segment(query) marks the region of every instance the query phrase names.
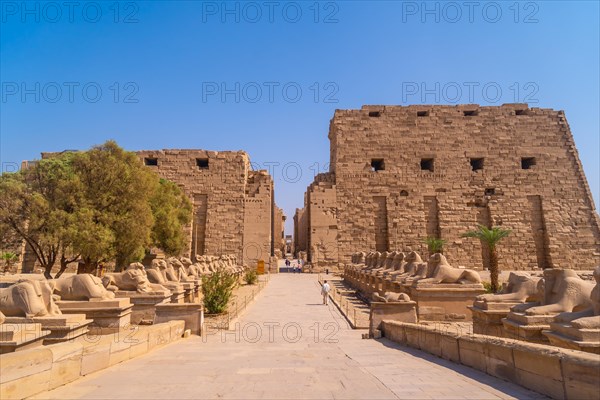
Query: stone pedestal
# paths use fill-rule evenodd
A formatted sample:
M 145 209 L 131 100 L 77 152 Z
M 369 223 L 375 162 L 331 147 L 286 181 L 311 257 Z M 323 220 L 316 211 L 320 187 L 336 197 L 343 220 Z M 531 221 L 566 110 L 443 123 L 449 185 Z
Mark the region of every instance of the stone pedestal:
M 184 288 L 183 301 L 185 303 L 193 303 L 196 301 L 195 296 L 196 284 L 193 282 L 181 282 L 181 286 Z M 174 303 L 173 300 L 172 303 Z
M 511 311 L 502 321 L 506 337 L 522 340 L 535 343 L 547 344 L 549 341 L 547 337 L 542 334 L 542 330 L 550 330 L 550 324 L 554 319 L 557 314 L 547 315 L 526 315 L 525 312 L 519 312 Z M 540 305 L 536 303 L 529 307 Z
M 63 314 L 85 314 L 86 317 L 93 321 L 92 326 L 102 328 L 111 328 L 118 329 L 119 327 L 129 325 L 133 306 L 127 298 L 120 298 L 118 294 L 116 299 L 97 300 L 93 299 L 88 301 L 58 301 L 57 304 Z
M 476 300 L 473 305 L 468 307 L 471 310 L 473 323 L 473 333 L 501 337 L 505 337 L 505 331 L 503 327 L 502 319 L 506 318 L 512 306 L 523 303 L 517 302 L 489 302 Z
M 0 354 L 10 353 L 15 351 L 24 350 L 40 346 L 43 344 L 44 338 L 51 334 L 49 330 L 43 330 L 41 323 L 26 323 L 22 324 L 16 323 L 6 323 L 0 324 Z
M 387 278 L 389 274 L 388 272 L 381 272 L 383 273 L 378 273 L 376 277 L 375 278 L 375 291 L 382 295 L 387 291 L 391 291 L 389 289 L 389 281 Z
M 387 291 L 391 291 L 397 293 L 402 293 L 402 281 L 400 280 L 390 280 L 386 282 L 386 285 Z
M 179 287 L 168 287 L 168 288 L 171 292 L 170 299 L 170 303 L 177 304 L 181 304 L 185 302 L 185 290 L 182 285 L 179 285 Z
M 7 317 L 4 324 L 40 324 L 42 330 L 50 332 L 44 337 L 43 344 L 45 345 L 63 342 L 72 340 L 87 333 L 88 327 L 93 321 L 87 318 L 85 314 L 81 313 L 75 314 L 67 314 L 51 316 L 26 318 L 27 317 Z
M 568 323 L 550 322 L 550 330 L 543 330 L 542 334 L 549 340 L 550 344 L 556 346 L 564 348 L 578 350 L 596 354 L 600 354 L 600 329 L 579 329 L 572 326 Z
M 417 323 L 417 316 L 416 307 L 417 303 L 414 301 L 408 301 L 406 302 L 391 302 L 387 303 L 383 302 L 370 302 L 370 315 L 369 332 L 372 337 L 375 335 L 375 330 L 379 330 L 382 320 L 391 320 L 400 322 Z
M 418 281 L 410 287 L 410 298 L 417 303 L 418 316 L 420 321 L 471 321 L 472 317 L 469 307 L 478 295 L 485 293 L 485 290 L 481 284 L 442 284 L 420 283 Z
M 155 309 L 158 304 L 170 303 L 172 296 L 171 292 L 138 293 L 131 291 L 118 291 L 114 294 L 118 297 L 127 297 L 133 306 L 130 318 L 131 324 L 139 325 L 140 324 L 152 324 L 155 317 Z M 183 299 L 183 290 L 180 294 Z
M 203 305 L 200 303 L 195 303 L 175 304 L 167 303 L 165 304 L 160 304 L 156 306 L 156 313 L 154 321 L 155 324 L 175 320 L 181 320 L 185 321 L 185 330 L 190 329 L 192 334 L 200 335 L 202 326 L 204 320 Z
M 185 300 L 187 301 L 185 302 L 192 303 L 198 303 L 202 302 L 202 283 L 201 279 L 198 279 L 191 282 L 195 285 L 194 286 L 192 290 L 190 301 Z

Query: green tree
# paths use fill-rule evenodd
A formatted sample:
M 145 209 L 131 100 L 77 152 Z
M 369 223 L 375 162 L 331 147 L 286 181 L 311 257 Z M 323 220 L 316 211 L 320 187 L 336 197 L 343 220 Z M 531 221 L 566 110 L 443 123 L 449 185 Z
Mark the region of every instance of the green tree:
M 64 154 L 57 157 L 40 161 L 16 173 L 5 173 L 0 176 L 0 224 L 3 231 L 10 230 L 26 241 L 44 270 L 45 277 L 51 278 L 51 271 L 57 260 L 67 264 L 78 257 L 71 252 L 71 239 L 67 233 L 70 229 L 69 224 L 78 218 L 72 218 L 72 214 L 76 212 L 77 204 L 80 200 L 80 184 L 72 169 L 72 154 Z
M 443 248 L 446 242 L 446 240 L 440 238 L 432 237 L 427 237 L 424 241 L 428 248 L 429 254 L 430 255 L 437 253 L 443 253 Z
M 501 240 L 509 235 L 511 231 L 509 229 L 505 229 L 498 227 L 493 227 L 489 228 L 479 224 L 477 230 L 469 231 L 462 235 L 464 237 L 470 237 L 479 239 L 484 244 L 488 246 L 490 257 L 490 267 L 489 265 L 491 284 L 491 289 L 493 293 L 497 293 L 499 286 L 498 277 L 499 275 L 498 258 L 496 249 L 497 245 Z
M 46 278 L 52 278 L 52 269 L 58 260 L 61 266 L 56 278 L 65 271 L 69 263 L 80 260 L 83 267 L 78 271 L 94 273 L 99 263 L 115 260 L 118 268 L 141 259 L 149 246 L 153 244 L 164 249 L 168 254 L 179 255 L 187 240 L 183 227 L 191 221 L 191 203 L 176 185 L 167 181 L 161 181 L 156 174 L 142 164 L 135 153 L 124 151 L 113 140 L 84 152 L 65 152 L 39 161 L 16 173 L 2 174 L 0 178 L 0 232 L 11 232 L 26 241 L 44 270 Z
M 192 205 L 190 201 L 180 188 L 174 183 L 161 178 L 155 192 L 151 197 L 150 202 L 154 219 L 151 236 L 152 244 L 161 249 L 167 254 L 173 256 L 177 256 L 181 255 L 185 247 L 188 237 L 188 235 L 184 227 L 191 222 L 192 214 Z
M 149 199 L 156 190 L 158 179 L 154 173 L 142 165 L 135 153 L 125 151 L 113 141 L 109 141 L 102 145 L 96 146 L 86 152 L 78 153 L 74 160 L 74 168 L 81 181 L 85 199 L 85 209 L 81 211 L 86 217 L 83 222 L 90 231 L 77 234 L 85 236 L 84 240 L 77 241 L 77 248 L 83 261 L 83 272 L 93 272 L 100 263 L 115 258 L 118 270 L 130 262 L 142 260 L 144 250 L 151 242 L 150 234 L 154 222 Z

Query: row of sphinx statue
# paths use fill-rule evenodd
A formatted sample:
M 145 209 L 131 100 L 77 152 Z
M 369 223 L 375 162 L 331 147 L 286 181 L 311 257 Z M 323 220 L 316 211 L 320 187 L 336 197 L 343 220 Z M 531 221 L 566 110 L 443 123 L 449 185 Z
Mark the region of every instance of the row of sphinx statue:
M 452 267 L 442 253 L 434 253 L 425 263 L 417 252 L 413 251 L 406 253 L 398 251 L 386 252 L 374 252 L 367 253 L 363 252 L 354 253 L 351 258 L 352 264 L 345 267 L 345 274 L 359 279 L 367 277 L 376 277 L 393 282 L 409 283 L 413 282 L 426 283 L 459 283 L 463 284 L 474 283 L 481 283 L 481 279 L 478 273 L 474 270 Z
M 476 317 L 477 313 L 489 312 L 495 315 L 504 312 L 501 324 L 507 332 L 526 332 L 517 336 L 525 340 L 547 342 L 546 336 L 550 337 L 550 342 L 564 347 L 570 336 L 580 341 L 595 342 L 594 351 L 600 351 L 600 265 L 592 273 L 593 280 L 583 279 L 575 270 L 554 268 L 546 269 L 536 277 L 533 273 L 522 271 L 512 271 L 499 293 L 474 295 L 471 300 L 474 322 L 485 321 Z M 481 284 L 481 278 L 478 271 L 452 267 L 444 255 L 437 253 L 430 256 L 426 262 L 415 252 L 371 252 L 367 253 L 363 252 L 355 253 L 351 257 L 352 264 L 345 266 L 344 277 L 352 286 L 371 296 L 374 301 L 405 301 L 409 299 L 407 293 L 413 294 L 413 289 L 422 284 L 454 284 L 458 286 Z M 442 292 L 446 286 L 440 285 Z
M 600 328 L 600 266 L 595 268 L 593 275 L 594 281 L 584 280 L 572 269 L 548 269 L 544 271 L 543 277 L 535 277 L 526 272 L 511 272 L 502 292 L 497 294 L 487 294 L 478 296 L 475 302 L 475 306 L 482 306 L 488 303 L 501 303 L 516 304 L 509 309 L 514 313 L 521 313 L 527 316 L 543 315 L 548 316 L 554 316 L 554 322 L 567 323 L 578 328 Z
M 115 298 L 115 293 L 119 291 L 130 291 L 140 293 L 148 293 L 157 292 L 168 293 L 182 283 L 187 282 L 201 282 L 202 276 L 209 275 L 219 270 L 234 274 L 241 274 L 246 268 L 237 264 L 237 257 L 232 255 L 218 256 L 196 256 L 196 262 L 192 262 L 189 258 L 181 258 L 155 259 L 150 266 L 145 266 L 140 263 L 132 263 L 122 272 L 107 273 L 101 278 L 88 274 L 79 274 L 51 280 L 41 279 L 21 279 L 14 282 L 3 283 L 0 288 L 0 323 L 4 322 L 5 316 L 24 317 L 28 318 L 60 315 L 61 313 L 55 302 L 59 300 L 103 300 Z

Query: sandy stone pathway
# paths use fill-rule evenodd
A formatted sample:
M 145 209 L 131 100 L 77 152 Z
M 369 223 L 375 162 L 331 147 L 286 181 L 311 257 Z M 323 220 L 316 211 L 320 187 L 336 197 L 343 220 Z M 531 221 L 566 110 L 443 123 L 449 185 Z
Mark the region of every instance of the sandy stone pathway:
M 360 331 L 351 330 L 334 305 L 322 306 L 316 275 L 300 274 L 281 274 L 273 276 L 270 282 L 238 322 L 236 329 L 226 332 L 209 332 L 206 338 L 195 337 L 172 344 L 141 357 L 85 377 L 73 383 L 34 397 L 41 399 L 395 399 L 457 399 L 538 398 L 543 396 L 463 366 L 457 365 L 419 351 L 399 346 L 387 340 L 362 340 Z

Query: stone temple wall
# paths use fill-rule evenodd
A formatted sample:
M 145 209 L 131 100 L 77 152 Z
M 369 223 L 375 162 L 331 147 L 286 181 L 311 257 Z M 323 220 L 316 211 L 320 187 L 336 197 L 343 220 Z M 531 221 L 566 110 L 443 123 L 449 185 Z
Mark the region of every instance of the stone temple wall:
M 243 238 L 244 259 L 251 266 L 255 266 L 256 260 L 261 259 L 268 263 L 273 250 L 272 244 L 273 184 L 272 180 L 266 171 L 249 171 L 249 178 L 244 201 Z
M 253 267 L 257 259 L 268 261 L 271 254 L 271 224 L 273 201 L 273 181 L 266 171 L 251 171 L 248 155 L 244 151 L 233 152 L 229 151 L 181 150 L 172 150 L 160 150 L 138 151 L 138 155 L 145 165 L 154 170 L 162 177 L 177 183 L 192 200 L 194 212 L 193 221 L 190 227 L 190 238 L 189 251 L 192 256 L 205 254 L 210 255 L 235 254 Z
M 336 188 L 333 174 L 329 173 L 317 175 L 314 181 L 307 190 L 306 203 L 304 208 L 308 210 L 307 219 L 308 224 L 307 235 L 307 243 L 308 261 L 314 264 L 321 262 L 328 263 L 332 262 L 337 263 L 338 257 L 337 232 L 337 225 Z
M 328 203 L 308 202 L 305 212 L 314 217 L 314 208 L 336 210 L 337 224 L 324 217 L 310 218 L 309 232 L 313 236 L 326 225 L 337 225 L 338 262 L 349 262 L 351 252 L 373 250 L 416 250 L 426 256 L 425 236 L 446 238 L 445 253 L 452 264 L 481 269 L 487 262 L 488 254 L 476 239 L 461 238 L 461 234 L 481 224 L 510 228 L 513 232 L 498 247 L 501 268 L 514 270 L 550 267 L 588 269 L 600 264 L 600 223 L 564 112 L 548 109 L 530 108 L 525 104 L 509 104 L 496 107 L 481 107 L 477 105 L 443 106 L 365 106 L 359 110 L 337 110 L 330 124 L 330 178 L 335 196 L 327 196 Z M 316 199 L 321 183 L 315 182 L 307 190 L 307 197 Z
M 295 257 L 299 257 L 299 252 L 306 252 L 307 248 L 308 225 L 306 219 L 306 208 L 297 208 L 294 217 L 294 232 L 293 236 L 294 244 L 294 253 Z M 306 193 L 305 196 L 306 199 Z
M 273 241 L 273 219 L 275 206 L 273 192 L 273 180 L 266 171 L 252 171 L 249 156 L 244 151 L 221 151 L 167 149 L 165 150 L 145 150 L 136 152 L 142 162 L 160 176 L 178 184 L 193 203 L 193 222 L 187 227 L 190 239 L 184 253 L 189 256 L 234 254 L 250 266 L 256 266 L 256 261 L 262 259 L 268 264 L 276 245 Z M 24 272 L 34 271 L 36 260 L 31 250 L 24 247 L 21 255 Z M 42 153 L 42 158 L 48 158 L 57 153 Z M 32 162 L 24 162 L 23 167 L 27 167 Z
M 284 258 L 286 253 L 285 249 L 286 245 L 285 240 L 285 223 L 286 217 L 283 210 L 275 205 L 274 209 L 273 228 L 272 237 L 273 235 L 274 254 L 280 258 Z

